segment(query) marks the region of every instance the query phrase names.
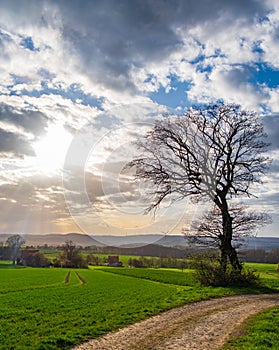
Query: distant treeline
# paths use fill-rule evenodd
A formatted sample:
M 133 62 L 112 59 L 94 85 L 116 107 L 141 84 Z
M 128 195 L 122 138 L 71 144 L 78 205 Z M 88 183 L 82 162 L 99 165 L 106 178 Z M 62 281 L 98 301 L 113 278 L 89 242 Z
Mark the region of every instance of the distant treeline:
M 149 268 L 182 268 L 182 269 L 187 267 L 187 260 L 185 259 L 174 258 L 168 257 L 169 258 L 151 257 L 144 257 L 146 256 L 138 257 L 134 257 L 132 256 L 128 258 L 127 262 L 122 265 L 126 267 Z M 92 254 L 88 254 L 86 257 L 86 261 L 88 265 L 97 266 L 102 266 L 107 265 L 114 266 L 109 264 L 108 256 L 100 256 Z
M 147 244 L 149 245 L 144 245 L 136 247 L 113 247 L 109 246 L 101 247 L 96 247 L 92 246 L 84 248 L 84 250 L 87 250 L 93 253 L 104 254 L 126 255 L 135 256 L 145 256 L 165 258 L 171 257 L 172 258 L 177 258 L 182 259 L 187 257 L 197 251 L 197 248 L 188 248 L 183 247 L 183 248 L 168 247 L 160 245 L 154 244 Z
M 240 252 L 240 256 L 242 260 L 242 261 L 246 262 L 265 263 L 278 263 L 279 261 L 279 247 L 267 251 L 264 249 L 254 249 L 244 250 Z
M 106 258 L 98 256 L 95 254 L 116 255 L 125 255 L 131 257 L 128 262 L 128 266 L 145 267 L 176 267 L 180 268 L 182 260 L 190 259 L 191 256 L 206 250 L 193 247 L 181 248 L 167 247 L 155 244 L 145 245 L 146 246 L 124 248 L 122 247 L 111 247 L 107 246 L 103 247 L 90 246 L 85 248 L 77 247 L 79 252 L 84 256 L 88 264 L 97 265 L 102 265 L 107 263 Z M 279 247 L 270 250 L 260 249 L 244 249 L 239 252 L 240 258 L 242 262 L 275 263 L 279 263 Z M 10 250 L 7 246 L 0 245 L 0 260 L 10 260 Z M 63 250 L 62 246 L 52 247 L 47 246 L 48 250 L 57 250 L 61 251 Z M 46 244 L 42 247 L 24 247 L 27 248 L 36 248 L 44 251 L 46 248 Z
M 155 244 L 145 245 L 145 246 L 129 248 L 115 247 L 96 247 L 92 249 L 92 247 L 85 248 L 85 250 L 89 250 L 93 253 L 106 254 L 124 255 L 135 256 L 143 256 L 165 258 L 184 259 L 188 258 L 195 254 L 196 254 L 207 250 L 205 249 L 194 247 L 181 248 L 167 247 Z M 251 262 L 274 263 L 279 263 L 279 246 L 270 250 L 260 249 L 244 249 L 239 252 L 240 257 L 243 262 Z

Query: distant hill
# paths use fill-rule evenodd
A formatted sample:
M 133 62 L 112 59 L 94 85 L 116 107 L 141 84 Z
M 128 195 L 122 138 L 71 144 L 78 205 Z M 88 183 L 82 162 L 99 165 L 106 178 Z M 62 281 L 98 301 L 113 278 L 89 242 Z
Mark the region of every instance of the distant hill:
M 279 248 L 279 238 L 275 237 L 248 237 L 247 239 L 246 237 L 244 244 L 243 249 L 263 249 L 267 251 L 268 251 L 274 248 Z
M 28 234 L 22 235 L 25 241 L 25 245 L 30 246 L 42 246 L 46 244 L 49 246 L 57 246 L 64 245 L 65 241 L 70 240 L 74 242 L 78 246 L 86 247 L 87 246 L 102 246 L 104 245 L 90 236 L 85 234 L 72 233 L 66 234 L 57 234 Z M 0 234 L 0 241 L 4 243 L 11 234 Z
M 93 238 L 95 237 L 98 241 L 110 246 L 120 247 L 125 248 L 129 248 L 138 247 L 146 245 L 158 245 L 166 247 L 180 248 L 190 247 L 187 241 L 183 235 L 166 235 L 156 234 L 150 235 L 145 235 L 118 236 L 90 236 Z M 246 237 L 241 248 L 246 249 L 261 249 L 270 250 L 274 248 L 279 247 L 279 237 Z
M 121 247 L 123 246 L 116 247 L 112 247 L 108 246 L 99 248 L 98 252 L 105 254 L 127 255 L 136 256 L 148 256 L 166 258 L 184 258 L 188 256 L 188 255 L 194 251 L 190 248 L 181 249 L 173 247 L 166 247 L 161 245 L 155 244 L 150 244 L 146 245 L 132 247 Z
M 93 238 L 104 244 L 109 246 L 122 247 L 130 248 L 131 247 L 137 247 L 150 244 L 162 244 L 158 243 L 164 236 L 159 234 L 144 234 L 142 235 L 136 235 L 118 236 L 106 235 L 90 236 Z
M 53 233 L 51 234 L 25 234 L 24 237 L 26 243 L 25 244 L 29 246 L 42 246 L 46 244 L 50 246 L 56 246 L 63 245 L 66 240 L 72 240 L 76 245 L 84 247 L 92 246 L 99 247 L 105 247 L 107 246 L 120 248 L 128 253 L 129 249 L 134 248 L 141 248 L 137 250 L 142 253 L 138 255 L 148 255 L 151 249 L 160 246 L 168 248 L 183 249 L 189 247 L 187 240 L 185 239 L 183 235 L 167 235 L 155 234 L 119 236 L 99 235 L 91 235 L 75 233 L 61 234 Z M 279 246 L 279 237 L 250 237 L 245 239 L 242 249 L 264 249 L 268 251 Z M 5 242 L 11 234 L 2 233 L 0 236 L 0 242 Z

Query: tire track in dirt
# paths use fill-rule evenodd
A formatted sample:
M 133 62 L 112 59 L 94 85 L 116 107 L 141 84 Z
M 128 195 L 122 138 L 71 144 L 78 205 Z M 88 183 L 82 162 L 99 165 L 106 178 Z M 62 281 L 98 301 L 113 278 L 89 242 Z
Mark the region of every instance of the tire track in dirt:
M 75 350 L 148 350 L 202 350 L 206 349 L 215 350 L 219 349 L 234 331 L 243 323 L 246 318 L 259 312 L 262 310 L 279 304 L 279 294 L 265 294 L 261 295 L 245 295 L 215 299 L 193 303 L 177 308 L 168 311 L 101 337 L 90 341 L 72 349 Z
M 86 284 L 86 281 L 80 276 L 78 272 L 75 271 L 75 273 L 77 277 L 83 285 Z
M 68 271 L 68 272 L 65 278 L 64 283 L 67 284 L 68 283 L 70 279 L 71 271 Z

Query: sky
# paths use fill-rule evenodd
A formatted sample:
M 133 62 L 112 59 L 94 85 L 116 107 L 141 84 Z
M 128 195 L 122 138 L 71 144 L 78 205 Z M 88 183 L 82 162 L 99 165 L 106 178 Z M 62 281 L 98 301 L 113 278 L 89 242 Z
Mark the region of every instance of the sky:
M 0 233 L 60 233 L 77 232 L 98 235 L 124 235 L 150 233 L 180 234 L 183 226 L 187 225 L 205 209 L 201 204 L 192 204 L 187 200 L 172 205 L 168 200 L 156 214 L 144 215 L 144 209 L 148 204 L 144 195 L 146 185 L 134 183 L 123 168 L 136 154 L 133 142 L 138 135 L 143 135 L 157 119 L 167 114 L 183 114 L 184 109 L 222 100 L 226 103 L 238 103 L 244 109 L 256 111 L 263 122 L 270 142 L 269 154 L 274 160 L 260 187 L 255 187 L 254 192 L 257 197 L 248 202 L 253 210 L 265 211 L 273 216 L 273 224 L 261 230 L 258 235 L 279 237 L 279 195 L 278 191 L 279 143 L 279 6 L 278 0 L 161 0 L 85 0 L 81 1 L 61 0 L 0 0 Z

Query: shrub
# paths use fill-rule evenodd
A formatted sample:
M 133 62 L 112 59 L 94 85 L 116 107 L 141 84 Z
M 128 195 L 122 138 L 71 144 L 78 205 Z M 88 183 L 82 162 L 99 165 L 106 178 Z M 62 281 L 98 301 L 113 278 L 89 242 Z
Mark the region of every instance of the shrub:
M 50 261 L 45 257 L 43 253 L 39 252 L 33 253 L 26 257 L 25 262 L 26 266 L 35 267 L 49 267 L 50 265 Z
M 259 285 L 259 275 L 253 271 L 249 269 L 243 267 L 242 270 L 238 270 L 234 269 L 229 263 L 225 271 L 224 271 L 216 257 L 208 254 L 199 254 L 192 258 L 192 265 L 195 270 L 195 275 L 196 279 L 201 285 L 208 286 L 240 286 Z

